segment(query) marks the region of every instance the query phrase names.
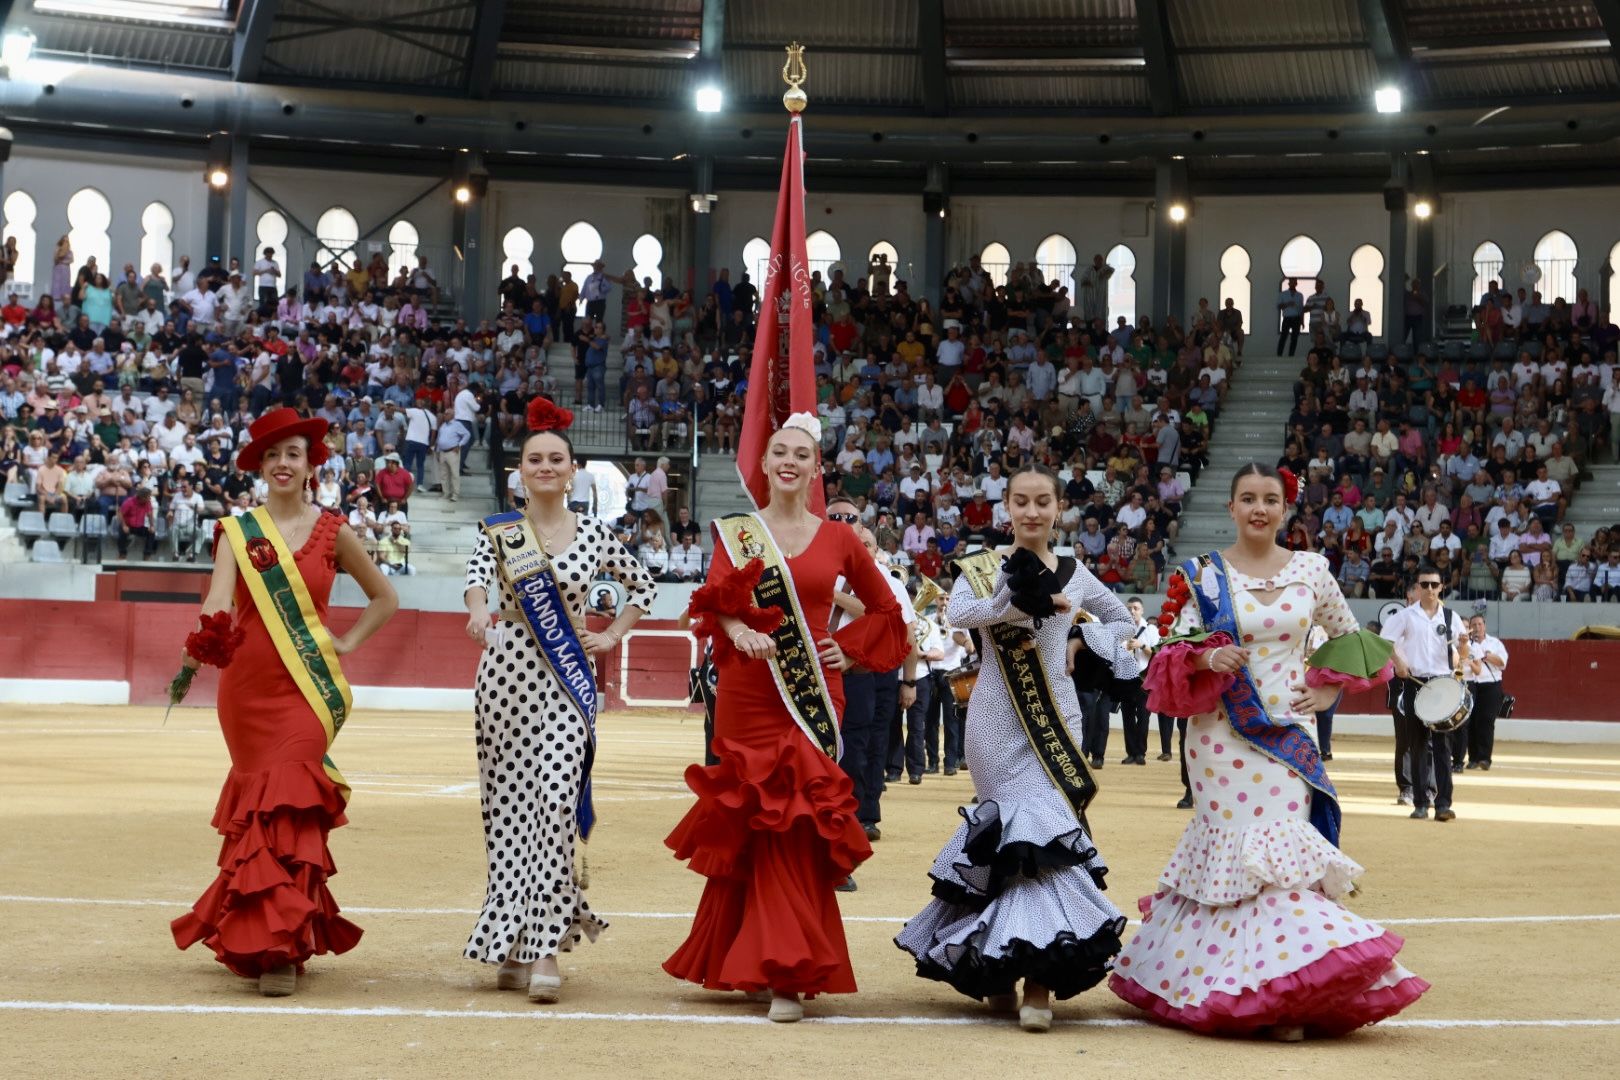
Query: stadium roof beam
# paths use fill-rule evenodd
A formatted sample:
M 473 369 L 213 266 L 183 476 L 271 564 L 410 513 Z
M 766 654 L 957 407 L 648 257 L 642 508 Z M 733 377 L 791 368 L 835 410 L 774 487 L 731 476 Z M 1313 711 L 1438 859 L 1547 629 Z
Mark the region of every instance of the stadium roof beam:
M 1592 0 L 1593 6 L 1609 39 L 1612 51 L 1617 59 L 1620 59 L 1620 0 Z
M 493 87 L 502 28 L 507 8 L 507 0 L 484 0 L 477 8 L 467 66 L 467 88 L 469 96 L 476 99 L 488 99 Z
M 1163 0 L 1137 0 L 1135 7 L 1152 111 L 1154 116 L 1169 116 L 1176 113 L 1177 101 L 1175 58 Z
M 942 0 L 918 0 L 917 29 L 917 53 L 921 75 L 923 112 L 929 116 L 946 116 L 949 109 L 949 91 L 946 68 L 945 25 Z
M 235 82 L 256 82 L 260 76 L 265 49 L 276 14 L 279 0 L 245 0 L 239 12 L 232 45 L 231 76 Z

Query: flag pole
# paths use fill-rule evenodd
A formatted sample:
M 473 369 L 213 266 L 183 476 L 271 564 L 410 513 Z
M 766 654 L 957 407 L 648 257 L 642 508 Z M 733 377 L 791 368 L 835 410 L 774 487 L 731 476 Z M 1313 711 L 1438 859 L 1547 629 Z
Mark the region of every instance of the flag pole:
M 759 309 L 737 456 L 738 476 L 756 508 L 763 508 L 769 500 L 769 486 L 761 463 L 769 438 L 793 412 L 817 412 L 813 351 L 813 301 L 806 249 L 804 167 L 801 114 L 809 102 L 802 85 L 807 76 L 803 46 L 796 42 L 789 45 L 781 76 L 788 87 L 782 101 L 790 116 L 769 260 L 759 294 Z M 824 490 L 819 483 L 812 485 L 807 504 L 813 513 L 823 514 L 825 505 Z

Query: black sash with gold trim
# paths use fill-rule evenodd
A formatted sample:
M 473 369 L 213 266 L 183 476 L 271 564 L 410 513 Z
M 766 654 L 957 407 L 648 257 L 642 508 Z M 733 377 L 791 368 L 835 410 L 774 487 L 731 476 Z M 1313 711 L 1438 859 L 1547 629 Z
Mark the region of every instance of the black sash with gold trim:
M 763 563 L 763 571 L 754 592 L 754 604 L 761 608 L 775 608 L 783 612 L 783 620 L 771 634 L 776 646 L 776 654 L 768 662 L 783 702 L 801 731 L 827 755 L 837 761 L 841 754 L 841 740 L 834 705 L 786 562 L 762 520 L 754 513 L 727 516 L 712 523 L 718 542 L 723 545 L 734 566 L 739 568 L 756 559 Z
M 1084 813 L 1100 789 L 1064 721 L 1037 648 L 1030 642 L 1028 628 L 998 622 L 982 629 L 982 638 L 988 641 L 1004 680 L 1013 709 L 1038 760 L 1083 827 L 1090 829 Z M 977 598 L 988 599 L 993 596 L 1002 558 L 991 549 L 956 559 L 957 567 Z

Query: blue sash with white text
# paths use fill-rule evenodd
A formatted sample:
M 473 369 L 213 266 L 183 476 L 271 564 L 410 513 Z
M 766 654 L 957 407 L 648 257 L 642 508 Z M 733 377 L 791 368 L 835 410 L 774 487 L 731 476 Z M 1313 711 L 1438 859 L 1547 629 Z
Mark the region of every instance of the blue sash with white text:
M 591 661 L 579 640 L 572 617 L 558 587 L 552 565 L 526 516 L 519 510 L 491 515 L 480 524 L 493 546 L 501 576 L 511 590 L 540 651 L 570 701 L 584 719 L 587 733 L 580 793 L 576 809 L 580 835 L 588 840 L 595 819 L 591 785 L 598 694 Z
M 1232 685 L 1222 696 L 1230 724 L 1240 738 L 1258 752 L 1294 771 L 1318 794 L 1310 800 L 1309 822 L 1332 844 L 1339 845 L 1341 817 L 1336 791 L 1326 772 L 1317 745 L 1301 725 L 1277 721 L 1267 711 L 1263 698 L 1247 665 L 1238 671 Z M 1217 551 L 1182 563 L 1181 569 L 1198 601 L 1204 629 L 1207 633 L 1226 632 L 1240 648 L 1243 642 L 1225 562 Z M 1216 587 L 1214 597 L 1203 586 L 1202 575 L 1212 575 Z

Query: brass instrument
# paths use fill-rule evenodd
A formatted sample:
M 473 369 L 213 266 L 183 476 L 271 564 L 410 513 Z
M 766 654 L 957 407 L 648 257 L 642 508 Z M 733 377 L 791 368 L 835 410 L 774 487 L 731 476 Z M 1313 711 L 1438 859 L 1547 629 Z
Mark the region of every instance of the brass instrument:
M 913 608 L 917 618 L 911 625 L 913 640 L 920 651 L 925 641 L 928 636 L 930 625 L 924 613 L 928 607 L 945 595 L 943 589 L 931 579 L 918 573 L 920 584 L 917 595 L 913 600 Z

